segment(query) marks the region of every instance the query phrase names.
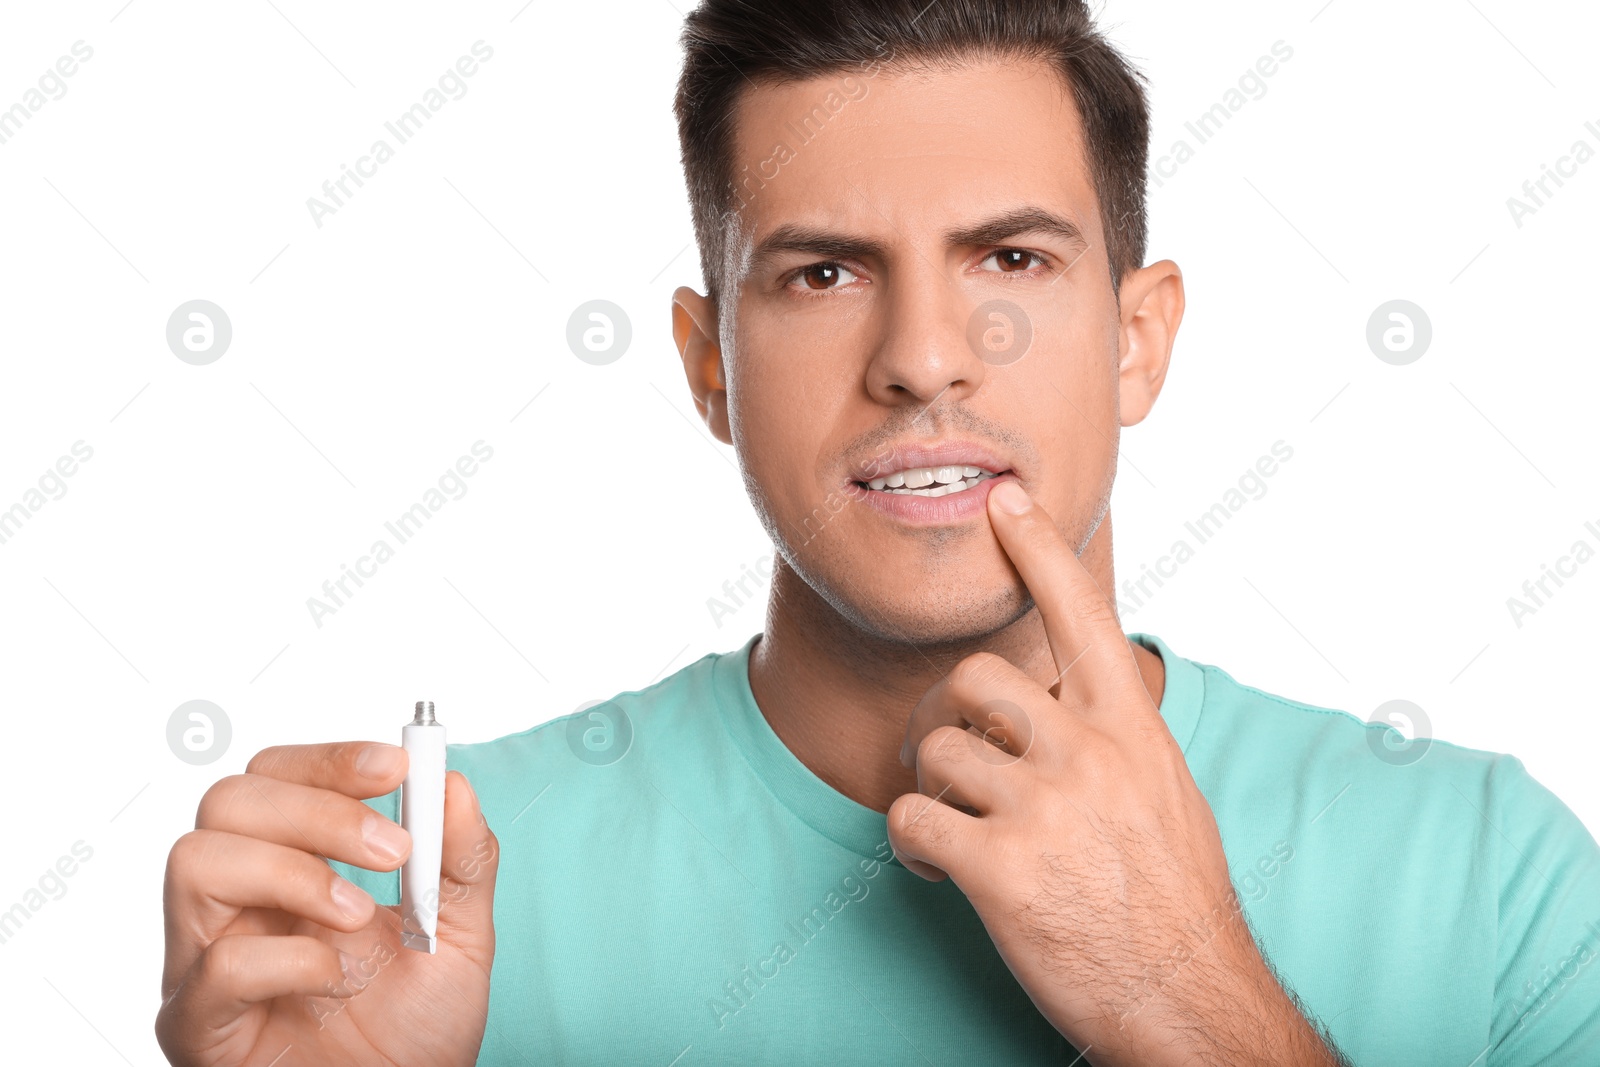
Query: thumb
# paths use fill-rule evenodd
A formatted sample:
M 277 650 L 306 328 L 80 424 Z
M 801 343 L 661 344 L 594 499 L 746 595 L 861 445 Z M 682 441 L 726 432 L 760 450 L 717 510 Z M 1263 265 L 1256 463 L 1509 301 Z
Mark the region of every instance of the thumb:
M 486 823 L 474 790 L 464 775 L 451 770 L 446 777 L 445 810 L 442 852 L 438 930 L 441 939 L 468 954 L 487 969 L 494 955 L 493 901 L 499 858 L 499 842 Z

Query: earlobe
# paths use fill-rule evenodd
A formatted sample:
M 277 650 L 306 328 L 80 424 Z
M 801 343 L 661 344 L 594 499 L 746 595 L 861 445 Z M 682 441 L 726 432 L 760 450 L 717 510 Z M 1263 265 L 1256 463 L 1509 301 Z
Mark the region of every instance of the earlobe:
M 1185 300 L 1181 270 L 1171 260 L 1163 260 L 1126 275 L 1121 289 L 1122 307 L 1119 354 L 1119 397 L 1122 426 L 1133 426 L 1149 414 L 1164 384 L 1176 335 L 1184 312 Z
M 725 377 L 717 330 L 716 309 L 710 300 L 688 287 L 680 287 L 673 295 L 673 336 L 681 358 L 686 378 L 698 412 L 716 438 L 724 443 L 732 444 L 728 422 Z

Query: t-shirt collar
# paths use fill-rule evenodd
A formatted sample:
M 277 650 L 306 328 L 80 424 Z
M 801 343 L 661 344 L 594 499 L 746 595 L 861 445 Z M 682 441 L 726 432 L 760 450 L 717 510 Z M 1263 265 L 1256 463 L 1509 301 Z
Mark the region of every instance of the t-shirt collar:
M 754 634 L 739 649 L 719 656 L 713 666 L 713 692 L 717 701 L 719 717 L 752 769 L 781 803 L 814 830 L 860 856 L 882 860 L 887 854 L 887 817 L 837 791 L 798 759 L 772 730 L 753 697 L 748 675 L 750 654 L 761 634 Z M 1160 711 L 1181 749 L 1186 750 L 1198 723 L 1203 697 L 1203 675 L 1198 665 L 1173 653 L 1159 637 L 1135 632 L 1127 636 L 1160 656 L 1165 668 L 1165 684 Z

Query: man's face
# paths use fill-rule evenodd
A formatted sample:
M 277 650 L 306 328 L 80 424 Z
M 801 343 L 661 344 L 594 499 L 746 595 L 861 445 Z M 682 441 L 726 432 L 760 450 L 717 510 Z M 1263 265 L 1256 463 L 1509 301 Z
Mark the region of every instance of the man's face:
M 854 72 L 746 90 L 736 114 L 735 172 L 742 202 L 732 243 L 720 324 L 730 427 L 756 507 L 793 568 L 851 622 L 882 637 L 928 643 L 983 637 L 1019 619 L 1031 601 L 988 525 L 985 498 L 996 476 L 1018 479 L 1081 551 L 1106 512 L 1117 455 L 1119 320 L 1080 121 L 1066 85 L 1047 64 L 975 63 L 934 73 Z M 932 474 L 955 485 L 904 492 Z M 796 227 L 808 233 L 774 248 L 773 238 Z

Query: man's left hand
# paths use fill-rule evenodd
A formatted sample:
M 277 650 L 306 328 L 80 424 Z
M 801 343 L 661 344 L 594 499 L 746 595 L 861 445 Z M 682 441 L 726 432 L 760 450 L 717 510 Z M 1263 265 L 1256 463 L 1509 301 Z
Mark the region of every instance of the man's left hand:
M 891 845 L 907 868 L 934 881 L 950 876 L 970 900 L 1007 965 L 1046 1018 L 1094 1064 L 1338 1063 L 1277 983 L 1240 913 L 1215 818 L 1148 691 L 1113 608 L 1050 518 L 1014 481 L 993 487 L 988 510 L 993 530 L 1036 602 L 1058 674 L 1047 686 L 991 652 L 969 655 L 925 694 L 910 718 L 901 760 L 917 772 L 919 792 L 898 797 L 887 813 Z

